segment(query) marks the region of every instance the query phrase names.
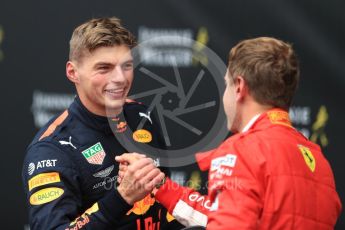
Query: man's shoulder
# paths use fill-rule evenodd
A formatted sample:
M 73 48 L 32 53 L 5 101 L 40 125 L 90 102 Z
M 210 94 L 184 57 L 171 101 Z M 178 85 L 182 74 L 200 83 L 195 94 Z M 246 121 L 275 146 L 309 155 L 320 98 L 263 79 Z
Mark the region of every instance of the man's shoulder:
M 153 124 L 152 120 L 152 116 L 151 112 L 147 106 L 140 102 L 134 101 L 133 100 L 127 101 L 126 99 L 126 102 L 123 107 L 123 113 L 127 122 L 128 122 L 130 126 L 137 125 L 139 121 L 143 120 L 141 119 L 147 119 L 144 121 L 149 121 L 144 123 Z
M 143 111 L 147 111 L 148 107 L 144 104 L 141 102 L 129 99 L 126 99 L 125 103 L 123 107 L 125 112 L 130 112 Z
M 43 146 L 49 146 L 52 148 L 56 148 L 56 146 L 63 151 L 66 151 L 79 149 L 80 146 L 87 144 L 89 139 L 94 139 L 95 135 L 96 136 L 100 137 L 98 132 L 94 129 L 90 128 L 86 123 L 80 120 L 78 116 L 74 115 L 76 114 L 68 109 L 55 116 L 49 121 L 38 131 L 30 144 L 29 143 L 28 149 L 32 148 L 33 146 L 38 147 Z
M 47 161 L 56 162 L 56 161 L 67 163 L 69 158 L 68 153 L 60 143 L 54 139 L 50 138 L 41 141 L 37 141 L 30 144 L 27 149 L 26 152 L 24 163 L 31 162 L 38 162 Z
M 152 141 L 149 142 L 149 145 L 156 147 L 160 149 L 165 149 L 166 147 L 161 132 L 161 126 L 157 118 L 159 115 L 157 110 L 154 110 L 150 105 L 149 107 L 144 104 L 143 103 L 131 100 L 126 100 L 126 103 L 124 105 L 123 113 L 128 124 L 130 128 L 133 132 L 138 131 L 138 132 L 143 131 L 152 135 Z
M 65 151 L 60 147 L 58 143 L 53 140 L 49 139 L 44 140 L 33 143 L 27 148 L 26 155 L 23 162 L 22 175 L 24 180 L 27 180 L 32 177 L 39 174 L 47 172 L 63 172 L 66 168 L 75 170 L 75 166 L 73 161 L 69 158 Z
M 26 149 L 25 162 L 38 162 L 46 160 L 64 159 L 68 156 L 64 156 L 69 152 L 71 152 L 67 150 L 73 150 L 73 142 L 69 139 L 72 126 L 70 125 L 71 121 L 71 116 L 67 109 L 61 113 L 55 116 L 42 127 L 37 133 L 31 142 Z
M 264 145 L 265 144 L 261 141 L 262 137 L 260 132 L 254 132 L 250 131 L 248 132 L 235 134 L 226 139 L 217 149 L 217 150 L 214 155 L 217 156 L 221 156 L 231 154 L 229 155 L 234 155 L 239 157 L 252 158 L 256 158 L 260 157 L 260 152 L 262 152 L 262 145 Z
M 250 148 L 257 148 L 257 145 L 261 145 L 264 143 L 270 142 L 275 139 L 277 138 L 275 132 L 272 132 L 272 128 L 268 128 L 266 129 L 253 129 L 242 133 L 238 133 L 234 135 L 227 139 L 228 145 L 234 145 L 240 148 L 240 146 L 245 146 L 245 149 Z
M 239 153 L 254 149 L 256 153 L 257 152 L 261 149 L 267 144 L 274 142 L 277 137 L 277 136 L 272 135 L 272 133 L 269 129 L 261 130 L 257 130 L 253 129 L 242 133 L 237 133 L 232 135 L 223 142 L 218 148 L 219 149 L 225 151 L 231 150 Z
M 32 141 L 30 145 L 33 145 L 45 139 L 50 139 L 55 136 L 59 134 L 63 126 L 64 127 L 68 127 L 66 124 L 70 122 L 71 118 L 71 115 L 68 110 L 64 110 L 63 112 L 54 116 L 42 127 L 39 130 L 36 134 Z

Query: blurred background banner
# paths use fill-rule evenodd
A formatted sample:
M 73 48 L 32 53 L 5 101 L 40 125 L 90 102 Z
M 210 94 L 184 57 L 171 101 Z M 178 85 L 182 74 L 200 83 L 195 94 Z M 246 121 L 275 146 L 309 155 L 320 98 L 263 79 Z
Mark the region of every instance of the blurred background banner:
M 134 33 L 140 43 L 149 41 L 147 46 L 140 50 L 140 63 L 135 70 L 135 80 L 130 94 L 137 100 L 149 105 L 155 100 L 154 113 L 162 113 L 161 120 L 165 125 L 165 141 L 171 150 L 184 155 L 199 151 L 216 144 L 209 145 L 210 134 L 224 138 L 226 133 L 214 133 L 215 124 L 222 126 L 216 129 L 222 131 L 223 123 L 217 123 L 221 118 L 221 98 L 222 90 L 217 83 L 224 73 L 221 65 L 226 63 L 229 49 L 240 40 L 260 36 L 272 36 L 292 43 L 299 57 L 301 65 L 301 82 L 293 105 L 290 110 L 290 115 L 295 126 L 306 136 L 321 146 L 334 171 L 338 191 L 343 201 L 345 197 L 345 159 L 343 142 L 345 125 L 345 100 L 345 1 L 269 0 L 256 1 L 244 0 L 224 0 L 210 1 L 190 0 L 178 1 L 174 0 L 126 1 L 105 0 L 91 1 L 84 0 L 34 1 L 2 0 L 0 4 L 0 34 L 1 118 L 2 122 L 1 143 L 3 147 L 1 165 L 1 188 L 0 195 L 2 202 L 2 225 L 15 229 L 28 229 L 27 209 L 21 182 L 21 170 L 26 147 L 31 141 L 38 129 L 54 115 L 65 109 L 73 99 L 75 94 L 74 86 L 65 78 L 65 64 L 68 59 L 69 40 L 72 32 L 76 26 L 93 17 L 116 16 L 122 19 L 123 24 Z M 172 178 L 181 184 L 195 188 L 205 193 L 206 174 L 198 172 L 198 167 L 192 162 L 172 168 Z M 345 229 L 345 217 L 343 213 L 335 229 Z M 205 55 L 206 48 L 212 51 L 216 56 Z

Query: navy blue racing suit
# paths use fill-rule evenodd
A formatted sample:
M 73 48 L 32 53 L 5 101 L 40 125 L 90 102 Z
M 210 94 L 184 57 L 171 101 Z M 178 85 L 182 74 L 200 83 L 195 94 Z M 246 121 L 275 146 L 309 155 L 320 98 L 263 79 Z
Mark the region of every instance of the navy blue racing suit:
M 118 172 L 118 164 L 114 161 L 115 156 L 131 151 L 124 148 L 115 136 L 124 134 L 128 128 L 135 131 L 141 119 L 147 119 L 136 141 L 157 147 L 161 146 L 159 130 L 147 112 L 145 106 L 135 102 L 126 102 L 120 115 L 111 119 L 93 114 L 85 108 L 77 96 L 74 101 L 66 111 L 54 118 L 41 129 L 28 147 L 23 167 L 22 178 L 29 209 L 29 218 L 31 230 L 41 230 L 56 229 L 60 230 L 93 229 L 101 230 L 128 229 L 146 230 L 167 229 L 178 229 L 183 228 L 164 208 L 149 195 L 142 200 L 131 206 L 125 202 L 116 189 L 116 176 Z

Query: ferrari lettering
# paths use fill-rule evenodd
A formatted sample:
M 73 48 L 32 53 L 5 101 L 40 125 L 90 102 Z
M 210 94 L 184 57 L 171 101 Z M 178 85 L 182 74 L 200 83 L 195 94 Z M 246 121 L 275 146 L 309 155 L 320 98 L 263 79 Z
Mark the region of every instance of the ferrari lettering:
M 200 196 L 200 195 L 196 193 L 189 195 L 189 199 L 190 201 L 200 203 L 204 208 L 209 209 L 211 208 L 211 202 L 210 200 L 205 198 L 204 196 Z

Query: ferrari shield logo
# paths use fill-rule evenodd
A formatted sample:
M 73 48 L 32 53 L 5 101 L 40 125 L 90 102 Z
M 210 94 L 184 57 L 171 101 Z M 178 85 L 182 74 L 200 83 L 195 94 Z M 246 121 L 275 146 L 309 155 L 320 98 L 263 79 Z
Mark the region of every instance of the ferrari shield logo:
M 301 145 L 298 145 L 299 150 L 300 150 L 303 157 L 305 161 L 305 162 L 311 171 L 314 172 L 315 170 L 316 162 L 314 157 L 312 153 L 309 148 L 306 147 Z
M 99 142 L 94 145 L 83 151 L 82 153 L 86 160 L 91 164 L 101 165 L 102 164 L 106 154 L 100 142 Z

